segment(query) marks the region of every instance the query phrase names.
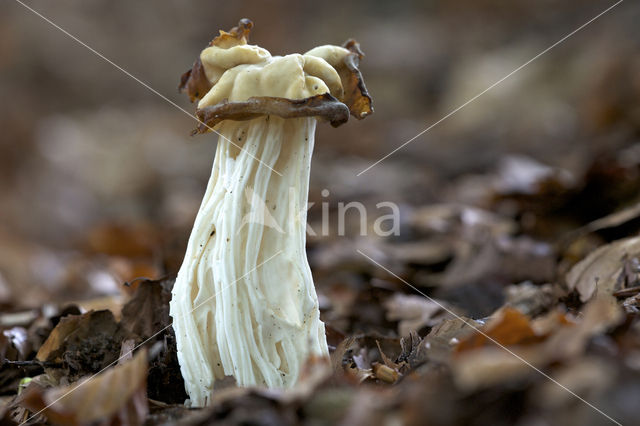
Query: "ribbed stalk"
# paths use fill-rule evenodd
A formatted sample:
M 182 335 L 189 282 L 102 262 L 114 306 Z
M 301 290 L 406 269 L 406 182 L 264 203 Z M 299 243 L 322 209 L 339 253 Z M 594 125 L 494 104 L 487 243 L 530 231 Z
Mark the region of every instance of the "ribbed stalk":
M 315 118 L 284 119 L 267 115 L 250 121 L 224 121 L 218 129 L 224 137 L 219 139 L 211 176 L 190 237 L 185 257 L 174 286 L 171 308 L 180 364 L 187 391 L 194 406 L 205 406 L 210 399 L 214 381 L 233 375 L 240 386 L 261 385 L 269 387 L 288 387 L 296 382 L 301 365 L 310 354 L 328 356 L 324 325 L 319 319 L 318 302 L 305 250 L 306 213 L 310 167 L 316 122 Z M 242 148 L 232 145 L 226 138 Z

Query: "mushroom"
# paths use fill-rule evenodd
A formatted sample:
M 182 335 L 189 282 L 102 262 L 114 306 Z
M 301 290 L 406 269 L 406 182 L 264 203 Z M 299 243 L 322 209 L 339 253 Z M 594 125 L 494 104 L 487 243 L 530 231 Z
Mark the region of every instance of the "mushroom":
M 216 132 L 220 136 L 210 179 L 193 227 L 184 259 L 173 288 L 170 309 L 177 341 L 178 357 L 187 392 L 193 406 L 205 406 L 211 399 L 215 381 L 232 375 L 239 386 L 289 387 L 296 383 L 301 365 L 308 356 L 328 356 L 324 325 L 320 320 L 318 302 L 305 250 L 306 215 L 310 167 L 316 122 L 319 117 L 337 126 L 347 121 L 350 113 L 360 120 L 372 113 L 371 101 L 357 67 L 362 54 L 357 43 L 351 40 L 342 47 L 329 45 L 318 47 L 304 54 L 273 56 L 265 49 L 246 43 L 253 23 L 244 19 L 228 32 L 222 31 L 201 53 L 191 69 L 182 76 L 180 88 L 198 102 L 196 114 L 201 122 L 194 133 Z

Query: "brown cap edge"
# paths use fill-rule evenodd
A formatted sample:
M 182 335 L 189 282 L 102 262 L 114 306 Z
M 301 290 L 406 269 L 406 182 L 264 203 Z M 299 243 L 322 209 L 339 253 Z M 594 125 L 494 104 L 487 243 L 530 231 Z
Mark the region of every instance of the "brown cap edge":
M 191 69 L 182 74 L 179 86 L 179 91 L 187 93 L 192 103 L 193 102 L 200 99 L 211 89 L 212 85 L 207 78 L 199 55 Z M 244 18 L 239 21 L 238 25 L 227 32 L 223 31 L 209 43 L 209 46 L 229 47 L 240 44 L 246 44 L 248 40 L 250 32 L 254 25 L 251 20 Z
M 362 51 L 358 42 L 353 39 L 349 39 L 342 46 L 352 53 L 344 57 L 344 64 L 349 72 L 348 76 L 341 76 L 344 90 L 344 103 L 348 106 L 351 113 L 356 119 L 362 119 L 373 113 L 372 99 L 368 92 L 361 73 L 359 69 L 359 61 L 365 56 Z
M 205 133 L 224 120 L 244 121 L 253 119 L 263 115 L 273 115 L 285 118 L 293 118 L 317 116 L 327 120 L 335 127 L 347 122 L 349 117 L 349 108 L 330 94 L 326 93 L 302 99 L 296 100 L 278 97 L 253 97 L 241 102 L 232 102 L 224 101 L 215 105 L 196 110 L 196 115 L 202 123 L 191 134 Z

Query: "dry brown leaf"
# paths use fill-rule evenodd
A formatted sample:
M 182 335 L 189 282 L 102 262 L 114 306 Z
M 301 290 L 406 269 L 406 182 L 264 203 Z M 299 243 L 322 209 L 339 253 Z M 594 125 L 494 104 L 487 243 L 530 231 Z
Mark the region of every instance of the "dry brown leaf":
M 592 337 L 602 333 L 622 320 L 622 312 L 613 299 L 598 297 L 587 304 L 582 315 L 576 323 L 569 322 L 566 317 L 555 312 L 530 323 L 521 313 L 519 318 L 510 314 L 513 332 L 507 334 L 513 336 L 535 336 L 516 343 L 530 342 L 505 349 L 495 345 L 486 344 L 487 339 L 475 341 L 473 336 L 460 344 L 483 343 L 483 346 L 474 346 L 474 350 L 459 350 L 453 364 L 455 382 L 465 390 L 472 390 L 515 379 L 532 373 L 532 367 L 541 368 L 554 363 L 579 361 Z M 505 346 L 511 344 L 497 333 L 493 338 Z M 501 332 L 511 329 L 502 321 L 498 324 L 504 328 Z M 491 329 L 487 328 L 486 332 L 491 336 Z M 552 333 L 548 335 L 540 333 Z
M 399 365 L 390 359 L 383 351 L 378 340 L 376 340 L 376 344 L 381 357 L 385 365 L 390 368 L 394 370 L 398 370 L 399 369 Z
M 114 424 L 139 425 L 144 423 L 148 412 L 146 392 L 147 362 L 147 355 L 146 350 L 140 350 L 133 359 L 122 364 L 117 365 L 94 377 L 90 377 L 73 385 L 47 389 L 35 385 L 28 387 L 19 403 L 35 413 L 41 411 L 53 424 L 68 425 L 87 425 L 96 423 L 107 424 Z
M 484 327 L 481 330 L 484 334 L 477 332 L 472 334 L 458 344 L 456 348 L 456 352 L 463 352 L 481 347 L 491 343 L 490 338 L 502 345 L 506 346 L 520 344 L 528 344 L 540 341 L 540 336 L 537 336 L 532 327 L 529 318 L 515 309 L 511 308 L 504 308 Z
M 106 309 L 102 311 L 92 311 L 82 315 L 69 315 L 61 319 L 39 350 L 36 358 L 40 361 L 64 361 L 65 367 L 68 368 L 72 379 L 96 372 L 105 367 L 118 358 L 121 343 L 124 338 L 124 332 L 115 319 L 112 313 Z
M 623 312 L 613 297 L 609 296 L 600 296 L 592 300 L 586 304 L 581 317 L 576 325 L 570 325 L 557 328 L 555 333 L 549 336 L 544 343 L 549 359 L 557 360 L 570 359 L 580 355 L 584 350 L 589 340 L 594 336 L 604 332 L 608 329 L 618 324 L 623 320 L 624 316 Z
M 590 299 L 596 294 L 603 294 L 610 295 L 619 289 L 618 279 L 623 271 L 625 259 L 640 256 L 640 237 L 631 237 L 613 242 L 601 247 L 594 251 L 572 268 L 566 276 L 566 282 L 569 290 L 577 290 L 580 295 L 581 302 L 585 302 Z
M 170 322 L 169 311 L 169 302 L 171 298 L 171 290 L 173 286 L 174 279 L 164 279 L 162 280 L 144 280 L 139 283 L 132 297 L 122 309 L 122 316 L 121 325 L 130 333 L 132 333 L 142 338 L 147 338 L 166 328 Z
M 71 315 L 65 318 L 63 318 L 49 335 L 49 336 L 40 348 L 36 356 L 39 361 L 46 361 L 58 355 L 59 350 L 64 344 L 65 339 L 77 328 L 79 323 L 82 321 L 86 314 L 84 315 Z

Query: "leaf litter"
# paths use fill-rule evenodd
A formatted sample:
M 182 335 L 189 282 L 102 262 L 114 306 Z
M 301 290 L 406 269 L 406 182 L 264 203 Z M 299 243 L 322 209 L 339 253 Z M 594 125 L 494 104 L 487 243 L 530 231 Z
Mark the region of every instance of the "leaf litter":
M 184 404 L 186 400 L 168 308 L 174 278 L 138 279 L 122 285 L 121 296 L 0 314 L 0 388 L 4 423 L 99 424 L 364 424 L 399 422 L 406 424 L 528 424 L 534 421 L 577 425 L 567 413 L 589 424 L 600 424 L 605 418 L 536 371 L 540 370 L 623 423 L 633 417 L 635 406 L 624 402 L 640 394 L 635 382 L 640 378 L 640 324 L 638 317 L 640 286 L 640 242 L 636 203 L 631 203 L 596 219 L 566 213 L 566 207 L 580 194 L 579 185 L 560 171 L 531 166 L 532 176 L 519 176 L 516 183 L 496 185 L 514 168 L 504 167 L 493 180 L 484 200 L 424 206 L 411 210 L 403 239 L 362 239 L 358 247 L 430 297 L 421 295 L 359 254 L 341 255 L 346 246 L 332 237 L 311 240 L 311 256 L 331 351 L 331 361 L 310 358 L 299 384 L 287 391 L 236 387 L 234 381 L 220 383 L 210 407 L 194 410 Z M 103 249 L 107 256 L 142 258 L 154 251 L 148 243 L 121 248 L 102 228 L 93 234 L 88 257 Z M 164 249 L 170 265 L 179 254 Z M 535 227 L 529 224 L 531 213 L 537 217 Z M 144 240 L 162 244 L 160 238 L 150 237 Z
M 182 259 L 185 243 L 176 236 L 188 234 L 192 212 L 173 211 L 171 226 L 159 220 L 133 224 L 97 223 L 74 249 L 66 252 L 34 247 L 3 228 L 0 241 L 3 263 L 16 266 L 12 277 L 37 277 L 38 289 L 23 296 L 11 280 L 0 275 L 0 420 L 1 424 L 211 424 L 342 424 L 347 425 L 412 424 L 455 425 L 609 424 L 610 420 L 543 375 L 548 375 L 622 424 L 637 424 L 637 402 L 640 398 L 640 156 L 637 142 L 631 140 L 621 149 L 611 147 L 608 155 L 575 152 L 581 165 L 570 170 L 522 156 L 505 156 L 497 166 L 450 179 L 433 173 L 422 189 L 432 199 L 404 200 L 400 236 L 374 237 L 309 236 L 308 249 L 332 360 L 309 359 L 298 384 L 288 391 L 237 387 L 233 381 L 220 381 L 210 407 L 195 410 L 187 405 L 168 308 L 174 274 Z M 331 191 L 346 198 L 363 195 L 357 188 L 338 182 Z M 327 176 L 344 164 L 319 163 Z M 357 248 L 391 271 L 392 275 L 356 252 Z M 384 165 L 405 181 L 404 168 Z M 347 235 L 358 235 L 354 227 L 347 221 Z M 310 209 L 310 222 L 319 222 Z M 427 298 L 405 284 L 413 285 Z

